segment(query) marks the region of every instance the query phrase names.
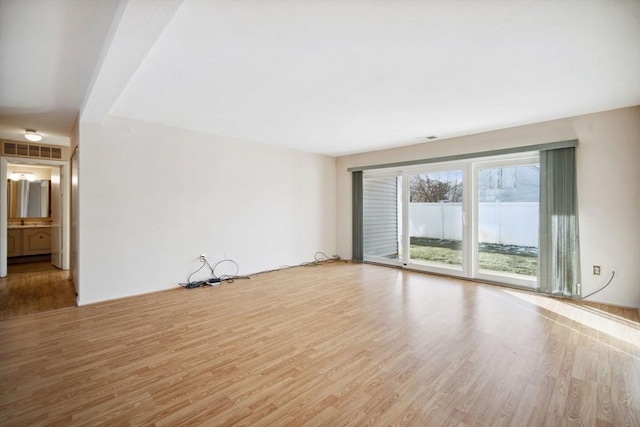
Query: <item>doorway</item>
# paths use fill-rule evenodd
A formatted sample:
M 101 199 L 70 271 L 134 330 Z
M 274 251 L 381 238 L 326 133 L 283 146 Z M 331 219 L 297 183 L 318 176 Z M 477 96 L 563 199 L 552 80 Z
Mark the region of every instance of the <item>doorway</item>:
M 0 285 L 3 289 L 2 309 L 3 315 L 22 314 L 76 305 L 75 289 L 69 278 L 69 249 L 70 245 L 69 230 L 69 162 L 56 160 L 9 157 L 3 156 L 0 163 L 0 191 L 3 202 L 0 211 Z M 35 186 L 14 186 L 20 189 L 21 194 L 16 194 L 16 190 L 11 188 L 11 175 L 17 172 L 31 173 L 27 177 L 33 181 L 49 181 L 49 194 L 35 195 L 37 208 L 28 208 L 29 202 L 24 200 L 33 196 L 27 188 Z M 11 212 L 11 203 L 17 197 L 23 205 L 16 209 L 26 209 L 26 216 L 22 218 L 15 215 L 17 211 Z M 48 174 L 48 179 L 38 180 L 37 172 L 42 177 Z M 41 218 L 35 215 L 38 211 L 42 212 Z

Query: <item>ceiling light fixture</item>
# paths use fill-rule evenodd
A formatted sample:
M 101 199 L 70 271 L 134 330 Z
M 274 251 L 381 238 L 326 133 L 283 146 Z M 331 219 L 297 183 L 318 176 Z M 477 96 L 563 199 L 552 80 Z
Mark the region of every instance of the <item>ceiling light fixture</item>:
M 24 180 L 29 181 L 31 182 L 35 180 L 35 176 L 33 173 L 29 172 L 13 172 L 9 174 L 9 179 L 13 181 L 17 181 Z
M 42 135 L 37 132 L 36 130 L 30 129 L 26 129 L 25 132 L 25 138 L 30 141 L 34 142 L 38 142 L 42 140 L 43 139 Z

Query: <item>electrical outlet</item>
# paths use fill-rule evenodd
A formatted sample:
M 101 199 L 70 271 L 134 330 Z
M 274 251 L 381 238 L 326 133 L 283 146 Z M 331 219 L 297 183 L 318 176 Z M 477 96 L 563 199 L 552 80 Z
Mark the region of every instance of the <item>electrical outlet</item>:
M 204 254 L 200 254 L 200 260 L 201 262 L 205 262 L 206 260 L 206 255 Z
M 599 266 L 594 265 L 593 268 L 593 275 L 600 275 L 601 273 L 601 267 Z

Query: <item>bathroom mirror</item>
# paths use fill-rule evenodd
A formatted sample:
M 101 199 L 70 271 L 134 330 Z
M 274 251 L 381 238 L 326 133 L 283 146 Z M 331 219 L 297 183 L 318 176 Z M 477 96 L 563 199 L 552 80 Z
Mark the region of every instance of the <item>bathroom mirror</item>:
M 7 190 L 7 195 L 8 201 L 7 205 L 9 209 L 8 214 L 8 218 L 45 218 L 50 216 L 50 180 L 36 180 L 32 181 L 24 180 L 13 181 L 8 179 Z

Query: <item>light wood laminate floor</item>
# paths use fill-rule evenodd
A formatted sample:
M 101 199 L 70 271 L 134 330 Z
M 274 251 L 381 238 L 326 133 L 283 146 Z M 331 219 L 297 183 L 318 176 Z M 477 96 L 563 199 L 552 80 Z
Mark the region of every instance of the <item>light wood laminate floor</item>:
M 441 426 L 509 426 L 640 426 L 640 332 L 637 311 L 572 303 L 493 286 L 370 265 L 335 263 L 328 265 L 285 270 L 208 288 L 173 290 L 86 306 L 17 317 L 0 321 L 0 425 L 136 425 L 181 426 L 189 425 L 318 426 L 376 425 Z

